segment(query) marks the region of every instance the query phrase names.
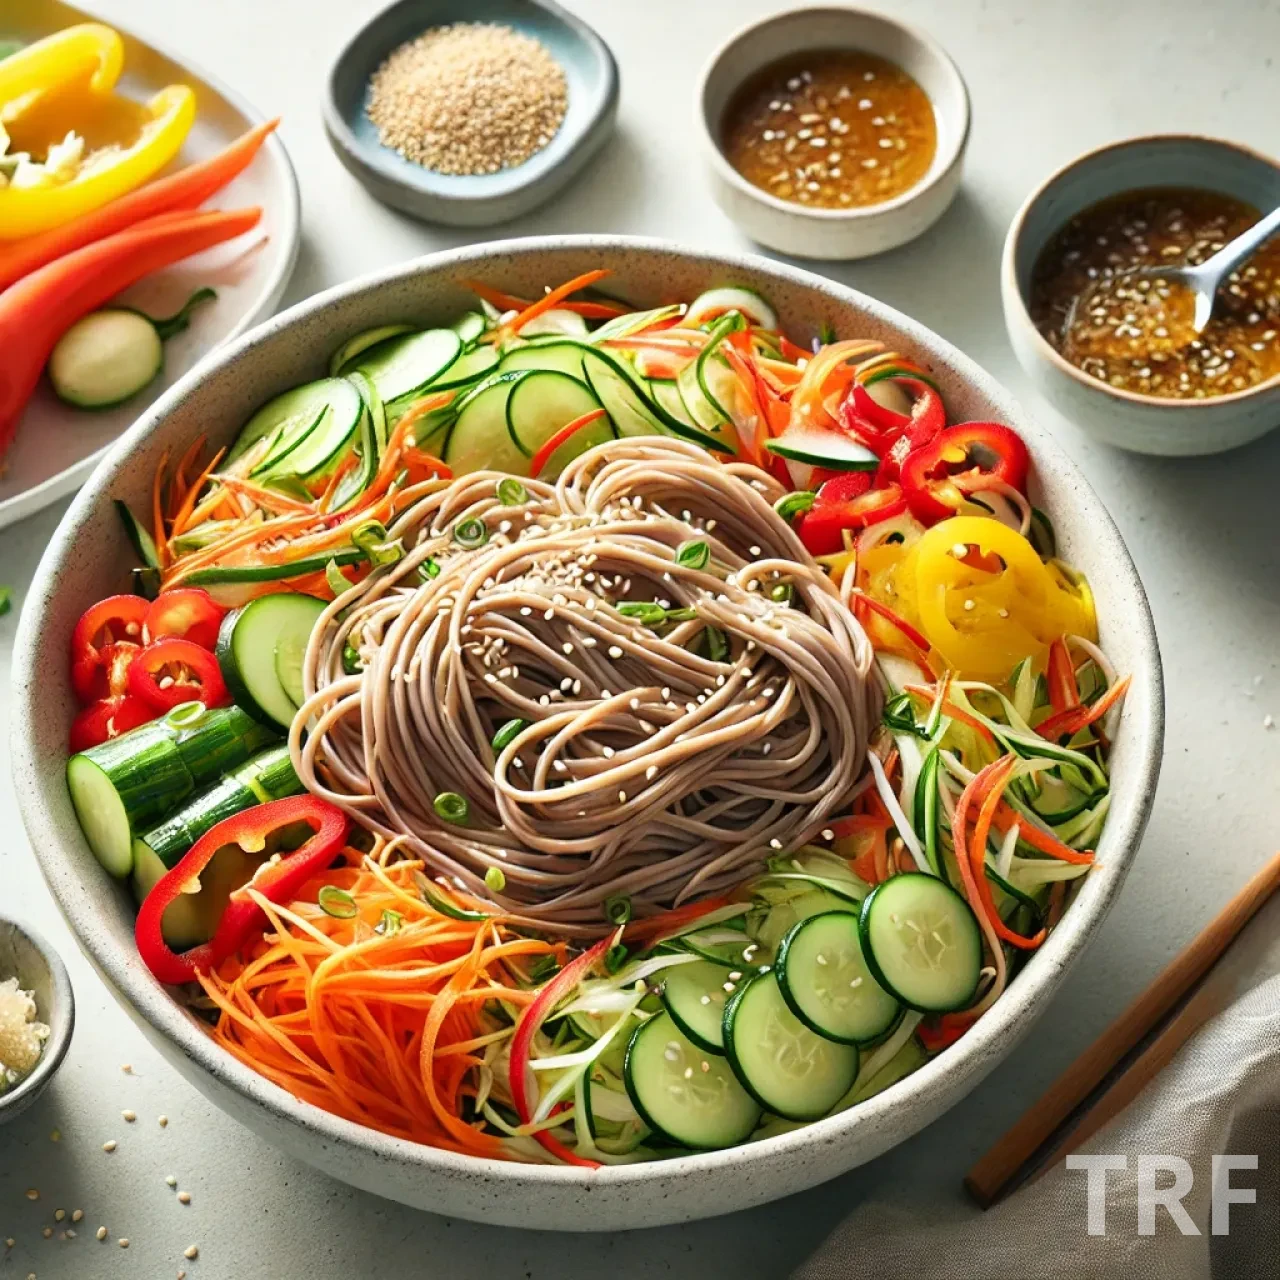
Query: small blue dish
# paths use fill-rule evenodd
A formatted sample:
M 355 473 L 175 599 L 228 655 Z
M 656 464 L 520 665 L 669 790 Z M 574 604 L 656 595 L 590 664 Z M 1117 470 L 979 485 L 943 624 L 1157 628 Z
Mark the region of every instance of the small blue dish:
M 551 0 L 400 0 L 370 20 L 345 47 L 332 67 L 322 111 L 327 135 L 342 164 L 380 201 L 422 220 L 458 226 L 485 226 L 517 218 L 550 198 L 572 178 L 608 139 L 616 114 L 619 82 L 616 63 L 607 45 L 590 26 Z M 395 48 L 430 28 L 457 22 L 503 23 L 540 41 L 565 70 L 569 102 L 562 126 L 548 146 L 518 167 L 483 175 L 444 175 L 425 169 L 382 144 L 366 109 L 370 77 Z

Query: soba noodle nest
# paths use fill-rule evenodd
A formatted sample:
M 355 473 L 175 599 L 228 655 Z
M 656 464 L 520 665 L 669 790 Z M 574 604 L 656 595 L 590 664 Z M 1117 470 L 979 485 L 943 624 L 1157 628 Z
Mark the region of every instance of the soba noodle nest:
M 309 789 L 332 800 L 368 829 L 402 842 L 433 873 L 525 922 L 579 937 L 606 931 L 605 899 L 627 894 L 638 917 L 734 886 L 774 855 L 808 841 L 859 792 L 868 736 L 879 712 L 869 641 L 827 577 L 771 505 L 785 490 L 754 466 L 722 463 L 684 442 L 634 438 L 597 447 L 570 464 L 555 486 L 525 480 L 518 505 L 504 505 L 497 491 L 504 477 L 490 471 L 418 486 L 404 495 L 412 504 L 387 532 L 407 554 L 334 601 L 314 632 L 305 660 L 306 701 L 289 738 L 297 771 Z M 466 822 L 444 821 L 433 803 L 445 792 L 466 798 Z M 460 545 L 455 532 L 467 520 L 483 520 L 489 538 L 477 548 Z M 512 719 L 528 723 L 497 753 L 494 735 Z M 646 618 L 618 605 L 657 604 Z

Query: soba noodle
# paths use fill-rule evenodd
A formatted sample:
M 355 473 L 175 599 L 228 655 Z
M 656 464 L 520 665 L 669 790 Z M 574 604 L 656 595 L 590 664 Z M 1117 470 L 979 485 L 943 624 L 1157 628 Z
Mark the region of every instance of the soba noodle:
M 879 714 L 870 643 L 830 581 L 771 505 L 785 490 L 756 467 L 718 462 L 694 445 L 643 438 L 602 445 L 569 464 L 555 486 L 485 472 L 417 486 L 387 536 L 407 553 L 334 601 L 313 633 L 304 668 L 307 699 L 289 737 L 296 768 L 307 788 L 336 802 L 369 830 L 403 841 L 434 873 L 526 922 L 582 937 L 607 930 L 604 903 L 625 894 L 639 916 L 736 885 L 771 856 L 811 839 L 859 793 L 868 737 Z

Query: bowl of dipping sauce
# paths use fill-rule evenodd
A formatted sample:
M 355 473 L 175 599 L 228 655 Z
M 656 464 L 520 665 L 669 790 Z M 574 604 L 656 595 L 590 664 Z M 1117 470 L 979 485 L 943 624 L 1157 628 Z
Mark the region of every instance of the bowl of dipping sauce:
M 1022 206 L 1007 234 L 1002 265 L 1003 306 L 1010 341 L 1026 373 L 1056 408 L 1098 439 L 1129 450 L 1164 455 L 1203 455 L 1243 445 L 1280 425 L 1280 238 L 1273 238 L 1226 279 L 1208 325 L 1197 335 L 1189 322 L 1190 304 L 1185 293 L 1159 277 L 1134 280 L 1136 270 L 1200 263 L 1280 203 L 1280 165 L 1264 155 L 1226 141 L 1194 136 L 1169 135 L 1131 139 L 1090 152 L 1052 175 Z
M 928 35 L 882 15 L 855 9 L 830 7 L 785 12 L 740 30 L 713 54 L 702 75 L 696 102 L 713 189 L 718 204 L 749 236 L 765 246 L 800 257 L 832 260 L 864 257 L 897 247 L 921 234 L 941 216 L 958 190 L 970 119 L 967 89 L 953 61 Z

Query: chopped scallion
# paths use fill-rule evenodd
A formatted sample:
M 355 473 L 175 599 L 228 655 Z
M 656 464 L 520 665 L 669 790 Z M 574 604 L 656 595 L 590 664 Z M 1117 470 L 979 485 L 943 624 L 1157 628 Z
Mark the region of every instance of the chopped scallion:
M 330 559 L 326 565 L 325 570 L 326 583 L 334 594 L 335 598 L 345 593 L 352 585 L 341 571 L 335 560 Z
M 499 867 L 493 866 L 486 870 L 484 880 L 486 886 L 491 892 L 500 893 L 506 888 L 506 878 L 504 873 Z
M 317 897 L 317 903 L 326 914 L 334 918 L 343 919 L 350 919 L 358 915 L 358 908 L 354 899 L 348 892 L 332 885 L 325 885 L 320 890 Z
M 364 552 L 371 565 L 376 568 L 395 563 L 404 556 L 404 548 L 399 539 L 388 541 L 387 529 L 378 521 L 370 521 L 353 531 L 351 543 Z
M 418 568 L 419 579 L 425 584 L 437 578 L 441 572 L 441 567 L 435 557 L 428 557 Z
M 784 519 L 790 521 L 800 514 L 809 510 L 813 507 L 816 497 L 816 493 L 808 490 L 801 490 L 784 495 L 774 505 L 774 509 L 777 514 Z
M 164 721 L 172 728 L 179 730 L 186 730 L 191 729 L 204 722 L 211 712 L 202 702 L 196 700 L 181 703 L 169 710 L 164 717 Z
M 474 549 L 482 546 L 489 540 L 489 531 L 485 522 L 479 518 L 473 517 L 457 522 L 453 530 L 453 538 L 460 545 L 468 549 Z
M 512 719 L 502 725 L 492 739 L 491 746 L 495 753 L 500 753 L 515 740 L 524 729 L 528 726 L 529 722 L 522 719 Z
M 352 645 L 346 644 L 342 652 L 342 664 L 344 672 L 349 675 L 359 673 L 363 668 L 358 651 Z
M 700 539 L 683 542 L 679 547 L 676 556 L 676 563 L 683 567 L 695 570 L 700 570 L 706 567 L 710 559 L 710 548 L 706 541 Z
M 605 967 L 607 972 L 611 974 L 617 973 L 625 964 L 628 958 L 628 950 L 626 946 L 620 943 L 610 947 L 605 956 Z
M 403 916 L 398 912 L 385 908 L 378 924 L 375 928 L 375 932 L 384 936 L 388 936 L 398 933 L 403 924 Z
M 511 477 L 507 477 L 499 482 L 496 492 L 499 502 L 506 506 L 518 506 L 526 503 L 529 499 L 528 491 L 523 484 Z
M 769 594 L 771 599 L 776 602 L 790 604 L 792 600 L 794 592 L 793 587 L 790 583 L 781 582 L 774 585 L 770 590 Z
M 728 656 L 729 648 L 727 639 L 723 631 L 715 627 L 708 627 L 705 631 L 707 645 L 708 657 L 713 661 L 723 661 Z
M 614 925 L 624 925 L 630 921 L 632 914 L 632 905 L 630 897 L 624 894 L 607 897 L 604 904 L 604 911 L 607 919 Z
M 660 625 L 667 619 L 667 610 L 661 606 L 651 602 L 639 601 L 628 601 L 617 604 L 617 612 L 623 616 L 634 620 L 645 626 L 652 628 Z
M 436 796 L 433 802 L 433 808 L 438 817 L 445 822 L 458 825 L 463 824 L 467 821 L 469 814 L 469 806 L 465 797 L 455 792 L 442 792 Z

